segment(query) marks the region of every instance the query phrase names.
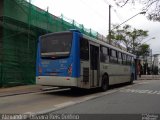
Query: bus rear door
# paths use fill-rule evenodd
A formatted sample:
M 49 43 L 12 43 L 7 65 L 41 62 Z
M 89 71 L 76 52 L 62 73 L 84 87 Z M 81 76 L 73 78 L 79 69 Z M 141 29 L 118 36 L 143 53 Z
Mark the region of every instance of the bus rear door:
M 90 76 L 91 74 L 90 79 L 90 83 L 91 87 L 95 87 L 99 86 L 99 80 L 100 76 L 98 75 L 100 75 L 99 68 L 100 70 L 100 66 L 99 61 L 100 63 L 99 58 L 99 45 L 94 44 L 90 44 Z

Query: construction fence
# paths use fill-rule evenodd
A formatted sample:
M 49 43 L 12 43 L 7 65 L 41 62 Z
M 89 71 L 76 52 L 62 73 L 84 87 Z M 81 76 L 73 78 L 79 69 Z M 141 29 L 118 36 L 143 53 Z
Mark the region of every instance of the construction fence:
M 63 17 L 63 14 L 61 17 L 57 17 L 39 8 L 24 0 L 1 0 L 0 3 L 0 85 L 1 87 L 28 84 L 35 84 L 36 57 L 37 43 L 38 37 L 41 35 L 52 32 L 65 31 L 71 29 L 76 29 L 80 31 L 85 34 L 95 38 L 104 39 L 105 39 L 105 37 L 90 29 L 86 29 L 83 25 L 77 23 L 73 20 L 69 20 Z

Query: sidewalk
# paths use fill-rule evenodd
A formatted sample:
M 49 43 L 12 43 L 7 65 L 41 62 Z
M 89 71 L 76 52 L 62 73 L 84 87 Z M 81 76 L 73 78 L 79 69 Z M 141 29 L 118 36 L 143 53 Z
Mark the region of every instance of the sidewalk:
M 17 95 L 22 94 L 32 93 L 36 92 L 40 92 L 42 88 L 45 88 L 43 86 L 37 85 L 26 85 L 24 86 L 18 86 L 6 88 L 0 88 L 0 97 L 9 96 Z
M 137 74 L 137 79 L 140 80 L 160 80 L 160 75 L 141 75 L 141 76 L 140 78 Z

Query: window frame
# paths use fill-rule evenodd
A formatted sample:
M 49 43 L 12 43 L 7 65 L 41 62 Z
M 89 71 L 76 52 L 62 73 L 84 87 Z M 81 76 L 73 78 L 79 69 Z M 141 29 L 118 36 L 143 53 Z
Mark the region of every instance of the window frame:
M 83 37 L 80 37 L 80 60 L 83 60 L 83 61 L 89 61 L 89 40 Z M 85 48 L 84 50 L 82 50 L 82 42 L 84 46 L 84 42 L 86 44 L 86 48 Z M 86 42 L 86 43 L 85 42 Z M 86 48 L 87 48 L 87 49 Z M 86 50 L 85 49 L 86 49 Z M 82 53 L 83 53 L 83 54 Z M 84 56 L 85 56 L 85 57 Z
M 109 63 L 109 48 L 105 46 L 101 45 L 100 46 L 100 61 L 104 63 Z M 106 52 L 103 51 L 108 51 Z
M 111 48 L 110 51 L 110 63 L 118 63 L 117 50 Z M 113 57 L 113 50 L 115 53 Z

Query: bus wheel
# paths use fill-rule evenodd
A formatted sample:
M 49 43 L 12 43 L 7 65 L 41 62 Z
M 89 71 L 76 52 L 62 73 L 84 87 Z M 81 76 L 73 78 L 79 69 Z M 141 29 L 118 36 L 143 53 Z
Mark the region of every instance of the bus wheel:
M 109 80 L 107 75 L 104 75 L 102 79 L 101 91 L 105 92 L 106 91 L 109 89 Z
M 134 74 L 131 74 L 130 83 L 131 84 L 133 84 L 134 76 Z

